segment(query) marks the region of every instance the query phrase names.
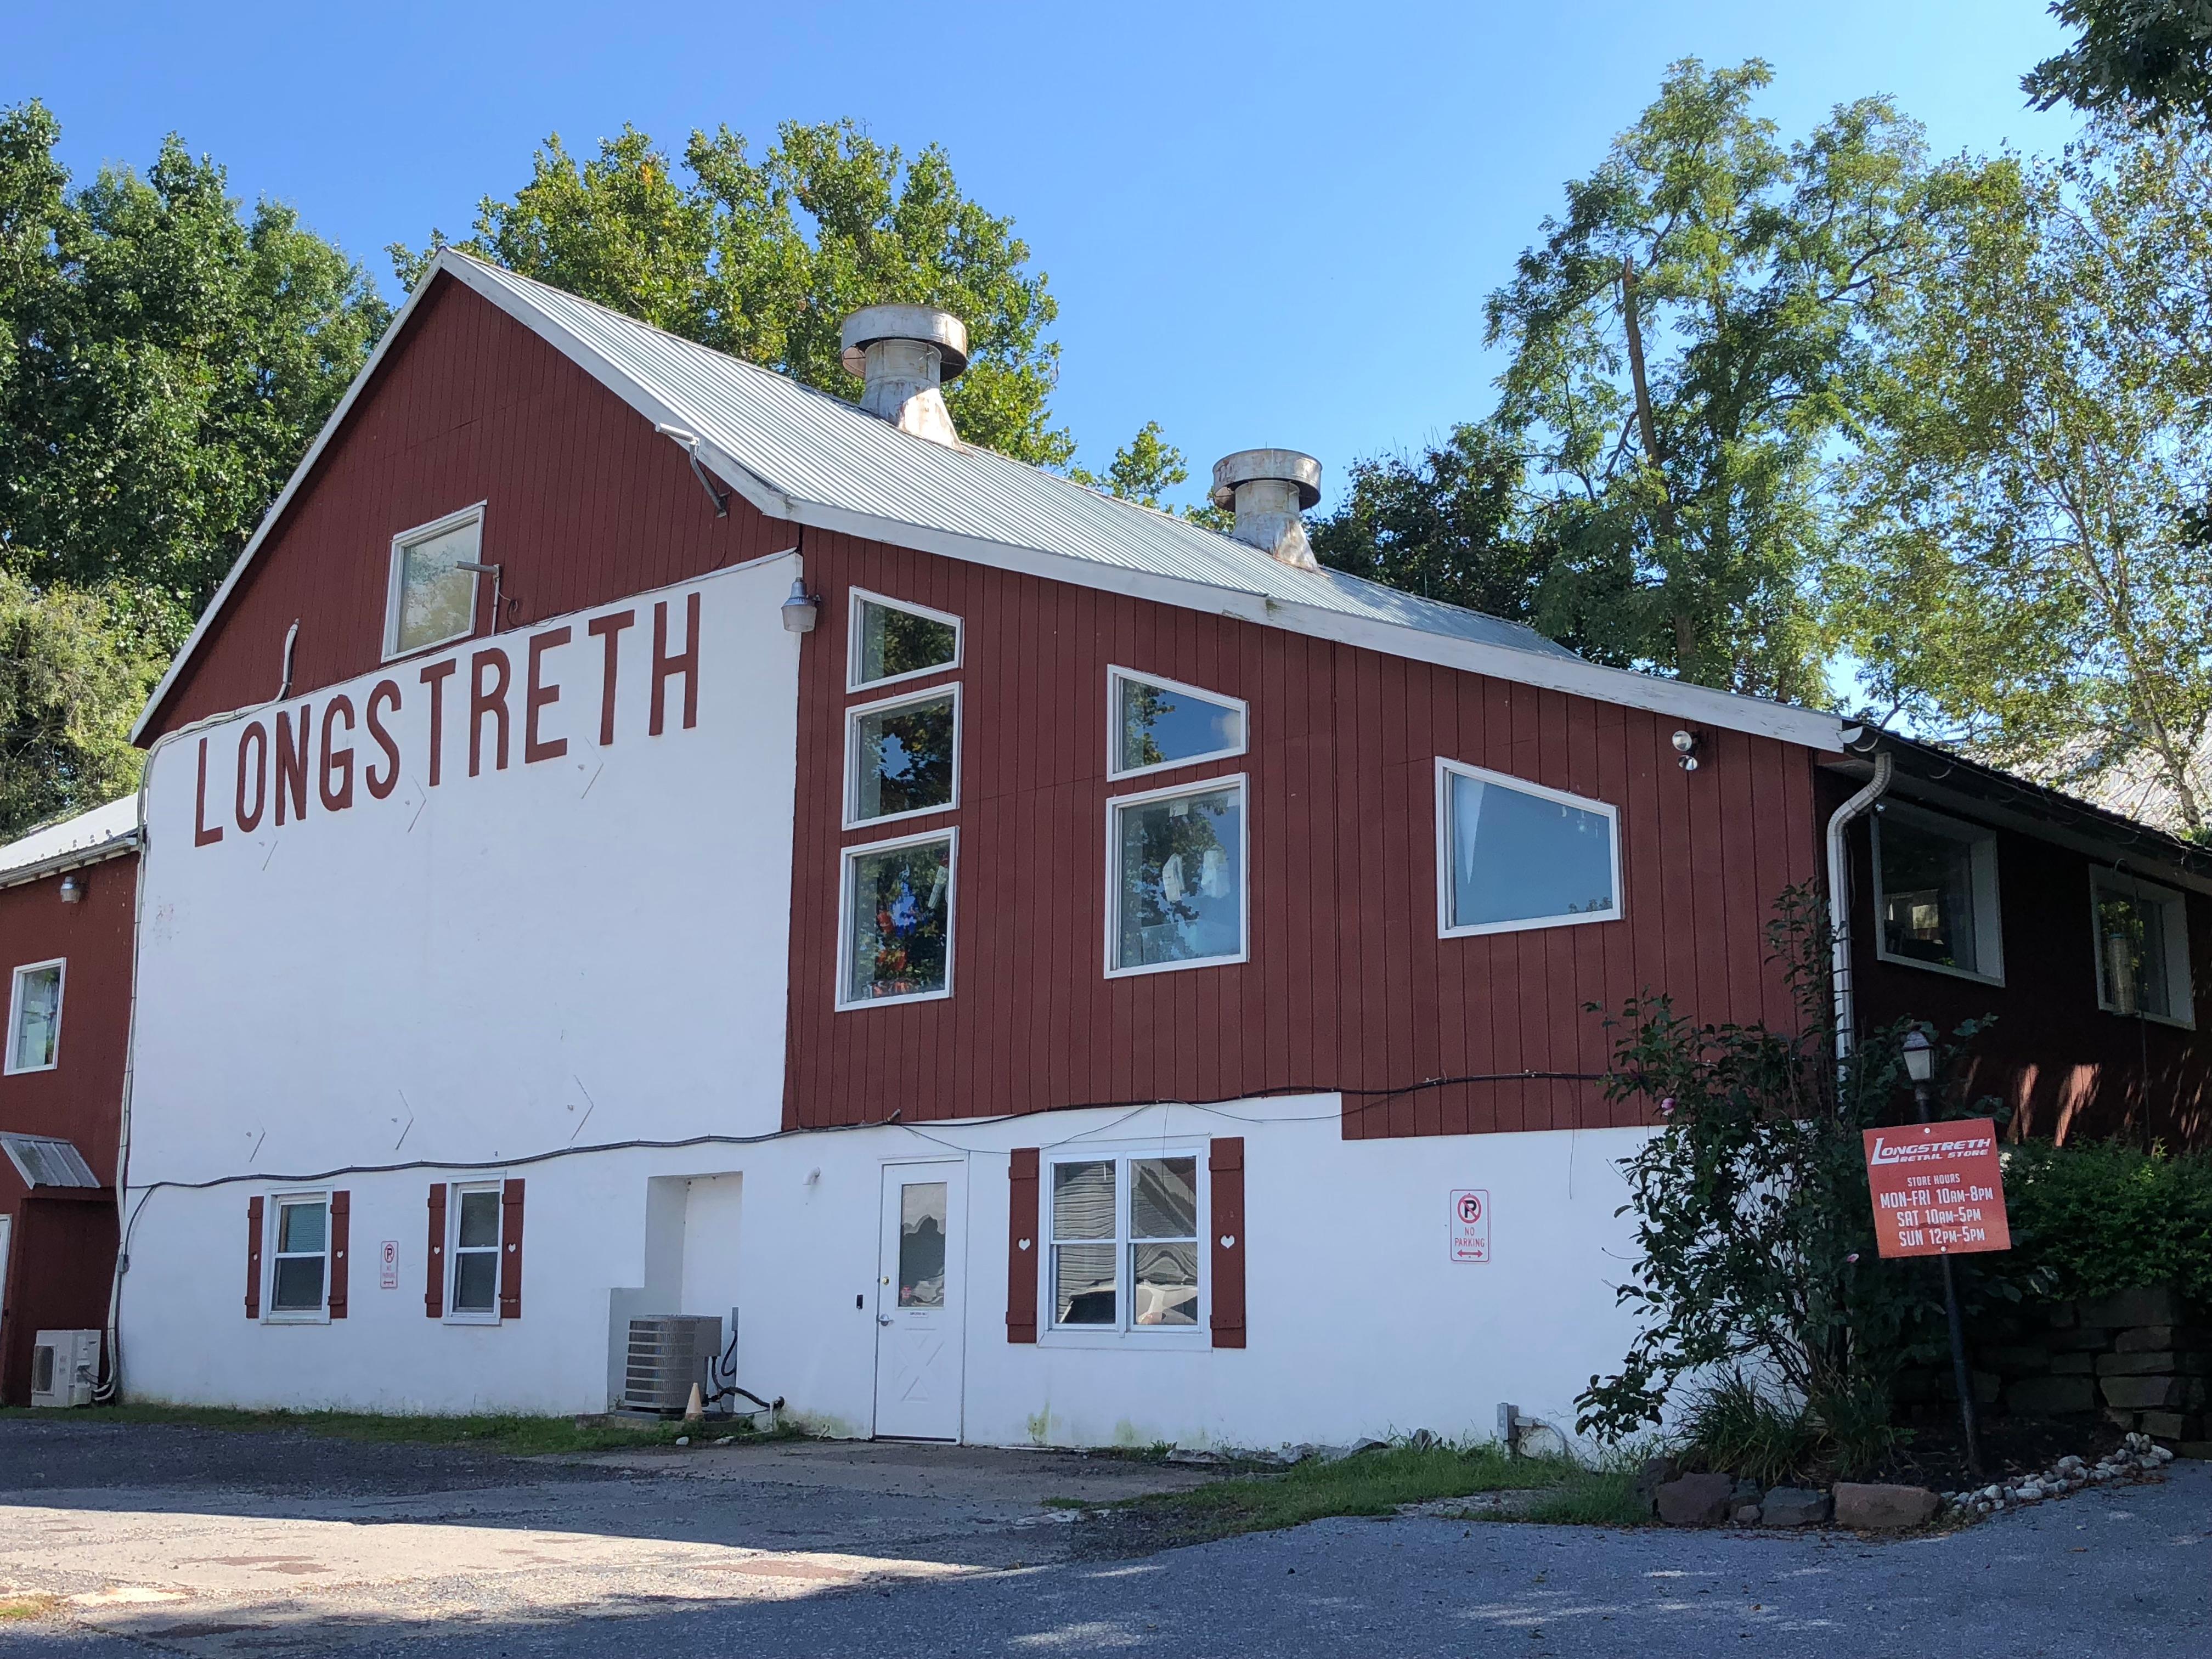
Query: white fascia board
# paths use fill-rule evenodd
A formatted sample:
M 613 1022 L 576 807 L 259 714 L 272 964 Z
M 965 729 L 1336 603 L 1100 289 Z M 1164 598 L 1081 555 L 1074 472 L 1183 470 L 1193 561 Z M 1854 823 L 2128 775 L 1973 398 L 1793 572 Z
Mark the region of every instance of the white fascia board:
M 138 832 L 134 830 L 98 843 L 59 853 L 37 862 L 0 871 L 0 890 L 26 884 L 75 869 L 98 864 L 136 851 L 139 842 Z

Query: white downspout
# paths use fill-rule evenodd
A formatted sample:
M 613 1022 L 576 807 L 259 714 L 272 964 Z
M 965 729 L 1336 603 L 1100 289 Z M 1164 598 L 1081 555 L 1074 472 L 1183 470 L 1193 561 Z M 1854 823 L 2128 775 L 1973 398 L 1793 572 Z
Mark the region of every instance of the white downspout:
M 1889 787 L 1893 770 L 1893 757 L 1886 750 L 1875 754 L 1872 779 L 1831 814 L 1826 830 L 1827 877 L 1832 942 L 1832 982 L 1833 989 L 1836 1057 L 1839 1064 L 1850 1053 L 1855 1033 L 1855 1010 L 1850 920 L 1850 901 L 1844 836 L 1850 823 L 1868 812 Z

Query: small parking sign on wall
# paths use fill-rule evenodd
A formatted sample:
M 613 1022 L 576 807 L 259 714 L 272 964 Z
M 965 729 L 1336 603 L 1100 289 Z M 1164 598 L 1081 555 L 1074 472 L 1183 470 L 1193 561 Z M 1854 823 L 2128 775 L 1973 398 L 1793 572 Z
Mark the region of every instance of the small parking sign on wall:
M 380 1288 L 386 1290 L 397 1290 L 398 1284 L 398 1255 L 399 1248 L 398 1241 L 382 1241 L 380 1250 Z
M 1462 1263 L 1486 1263 L 1490 1258 L 1490 1201 L 1486 1189 L 1460 1189 L 1450 1193 L 1450 1240 L 1451 1261 Z

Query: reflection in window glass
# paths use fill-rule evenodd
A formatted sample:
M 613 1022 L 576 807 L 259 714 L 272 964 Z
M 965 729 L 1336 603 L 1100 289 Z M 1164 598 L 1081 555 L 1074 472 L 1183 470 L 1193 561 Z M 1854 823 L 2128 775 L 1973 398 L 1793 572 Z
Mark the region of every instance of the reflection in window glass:
M 1101 1161 L 1054 1164 L 1052 1186 L 1053 1263 L 1054 1322 L 1063 1325 L 1114 1325 L 1117 1323 L 1116 1217 L 1117 1201 L 1115 1162 Z
M 894 708 L 854 714 L 849 749 L 855 774 L 852 787 L 855 822 L 951 805 L 953 797 L 954 753 L 957 734 L 954 693 L 948 692 Z
M 1972 972 L 1978 971 L 1972 842 L 1935 831 L 1891 815 L 1883 817 L 1878 826 L 1883 948 L 1887 955 Z
M 1198 1323 L 1197 1162 L 1195 1158 L 1131 1158 L 1129 1170 L 1133 1316 L 1137 1325 L 1190 1326 Z
M 456 568 L 459 562 L 477 561 L 480 525 L 473 520 L 400 548 L 398 606 L 392 650 L 395 654 L 418 649 L 469 633 L 474 627 L 476 574 Z
M 957 656 L 957 629 L 950 623 L 863 598 L 855 601 L 858 615 L 854 641 L 859 662 L 850 681 L 855 688 L 891 678 L 953 665 Z
M 2186 969 L 2185 925 L 2180 896 L 2108 877 L 2093 877 L 2098 950 L 2099 998 L 2102 1007 L 2125 1015 L 2145 1014 L 2163 1018 L 2186 1019 L 2191 1017 L 2191 988 Z
M 1455 770 L 1446 770 L 1450 927 L 1469 927 L 1617 913 L 1619 901 L 1610 815 Z
M 58 963 L 20 970 L 14 978 L 14 1029 L 9 1053 L 9 1069 L 20 1072 L 50 1067 L 57 1061 L 63 967 Z
M 878 850 L 858 849 L 847 859 L 847 894 L 849 957 L 844 966 L 845 1001 L 859 1002 L 942 992 L 949 981 L 951 841 L 947 837 Z
M 1115 770 L 1126 772 L 1172 763 L 1240 751 L 1243 745 L 1243 714 L 1238 707 L 1192 692 L 1130 677 L 1116 675 Z
M 905 1183 L 901 1188 L 901 1228 L 899 1245 L 897 1304 L 898 1307 L 943 1308 L 946 1248 L 947 1182 Z
M 1243 888 L 1241 787 L 1206 792 L 1115 808 L 1115 969 L 1237 957 L 1243 951 Z
M 453 1258 L 453 1291 L 450 1310 L 458 1313 L 480 1313 L 494 1311 L 497 1303 L 501 1209 L 501 1192 L 496 1188 L 460 1192 Z
M 327 1209 L 323 1200 L 280 1201 L 277 1206 L 276 1249 L 270 1304 L 275 1311 L 319 1311 L 323 1305 Z

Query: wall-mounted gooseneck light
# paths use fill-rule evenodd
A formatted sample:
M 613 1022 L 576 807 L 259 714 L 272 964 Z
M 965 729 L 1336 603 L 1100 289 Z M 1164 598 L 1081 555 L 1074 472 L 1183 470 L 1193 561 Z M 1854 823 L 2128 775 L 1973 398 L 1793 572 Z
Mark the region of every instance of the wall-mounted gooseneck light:
M 816 626 L 821 602 L 819 596 L 810 592 L 804 578 L 794 580 L 789 594 L 781 606 L 783 625 L 787 631 L 799 634 L 811 633 Z

